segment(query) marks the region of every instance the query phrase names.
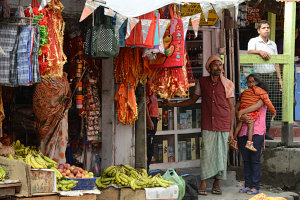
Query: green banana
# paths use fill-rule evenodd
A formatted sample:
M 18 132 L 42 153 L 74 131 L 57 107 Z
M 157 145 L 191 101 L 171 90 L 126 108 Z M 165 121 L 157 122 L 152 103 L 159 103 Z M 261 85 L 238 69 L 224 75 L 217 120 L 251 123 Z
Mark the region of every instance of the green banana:
M 59 179 L 63 178 L 63 175 L 54 167 L 49 168 L 53 170 L 54 170 L 56 174 L 56 177 L 59 181 Z
M 57 165 L 57 162 L 56 162 L 48 157 L 44 155 L 41 157 L 46 161 L 55 165 Z

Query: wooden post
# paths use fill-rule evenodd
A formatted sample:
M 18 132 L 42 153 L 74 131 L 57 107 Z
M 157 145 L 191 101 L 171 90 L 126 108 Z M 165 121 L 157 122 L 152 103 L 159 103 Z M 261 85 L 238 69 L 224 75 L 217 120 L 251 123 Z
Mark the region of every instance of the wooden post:
M 135 167 L 139 169 L 141 168 L 145 168 L 146 170 L 147 160 L 147 152 L 146 131 L 146 117 L 145 96 L 145 87 L 139 84 L 136 90 L 136 95 L 138 107 L 138 119 L 135 124 Z
M 115 83 L 114 78 L 114 74 L 113 57 L 108 59 L 103 59 L 102 62 L 102 156 L 101 169 L 103 170 L 108 167 L 115 164 L 114 157 L 115 152 L 114 149 L 115 138 L 114 117 L 115 114 L 114 109 L 114 87 Z
M 270 25 L 270 32 L 269 39 L 275 42 L 276 25 L 276 14 L 269 12 L 268 13 L 268 21 Z
M 293 110 L 294 106 L 293 102 L 294 94 L 294 63 L 295 41 L 295 31 L 296 9 L 296 2 L 285 2 L 284 23 L 284 54 L 288 55 L 288 63 L 284 64 L 283 71 L 283 84 L 282 107 L 282 119 L 283 123 L 282 130 L 282 142 L 286 145 L 291 146 L 293 143 Z

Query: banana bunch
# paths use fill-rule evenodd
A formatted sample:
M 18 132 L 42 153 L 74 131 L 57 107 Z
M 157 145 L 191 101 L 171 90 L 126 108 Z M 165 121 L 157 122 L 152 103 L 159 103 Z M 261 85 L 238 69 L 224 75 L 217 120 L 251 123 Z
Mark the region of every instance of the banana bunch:
M 64 191 L 69 191 L 73 188 L 77 186 L 76 185 L 78 181 L 72 180 L 60 180 L 59 182 L 58 180 L 57 186 L 57 190 Z
M 6 173 L 2 167 L 0 165 L 0 181 L 4 181 L 3 182 L 5 181 Z
M 130 187 L 134 190 L 136 189 L 140 189 L 148 187 L 169 187 L 170 184 L 174 184 L 174 183 L 163 179 L 161 175 L 159 174 L 156 175 L 152 177 L 153 176 L 148 176 L 147 171 L 144 169 L 140 169 L 142 170 L 138 171 L 130 166 L 128 165 L 122 165 L 118 166 L 111 166 L 105 169 L 102 175 L 102 177 L 99 177 L 96 181 L 96 183 L 97 187 L 101 188 L 105 188 L 110 184 L 116 184 L 120 187 L 125 186 Z
M 55 171 L 57 180 L 61 180 L 63 177 L 63 176 L 58 170 L 56 167 L 51 167 L 50 169 L 54 170 Z
M 33 168 L 35 169 L 39 169 L 55 167 L 57 163 L 48 157 L 43 155 L 42 153 L 33 146 L 29 146 L 25 147 L 18 139 L 15 143 L 14 141 L 11 146 L 14 147 L 16 154 L 14 157 L 12 154 L 7 154 L 7 157 L 13 159 L 14 159 L 25 162 Z
M 33 168 L 36 169 L 44 169 L 54 167 L 56 162 L 47 157 L 40 154 L 33 154 L 29 153 L 31 154 L 26 155 L 25 160 L 25 162 Z

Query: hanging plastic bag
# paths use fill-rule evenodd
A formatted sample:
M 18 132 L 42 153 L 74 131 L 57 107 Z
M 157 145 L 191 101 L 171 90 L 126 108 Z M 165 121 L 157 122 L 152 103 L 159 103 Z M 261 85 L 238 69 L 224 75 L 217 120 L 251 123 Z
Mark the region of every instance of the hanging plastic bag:
M 185 183 L 184 179 L 180 176 L 178 176 L 174 169 L 170 168 L 169 168 L 162 177 L 166 180 L 174 182 L 178 187 L 179 188 L 179 192 L 178 199 L 176 200 L 182 200 L 183 196 L 184 198 L 185 192 Z

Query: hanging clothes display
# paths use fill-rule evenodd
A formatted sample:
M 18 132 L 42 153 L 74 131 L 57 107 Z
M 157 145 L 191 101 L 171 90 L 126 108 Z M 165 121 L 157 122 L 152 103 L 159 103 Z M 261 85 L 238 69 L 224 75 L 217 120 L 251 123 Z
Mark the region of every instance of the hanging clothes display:
M 65 72 L 62 77 L 56 77 L 42 78 L 42 82 L 38 83 L 36 85 L 33 97 L 33 107 L 34 113 L 36 117 L 36 123 L 38 132 L 41 140 L 41 144 L 40 148 L 43 154 L 48 156 L 56 161 L 61 164 L 66 162 L 65 153 L 67 145 L 68 139 L 68 110 L 72 104 L 68 100 L 71 96 L 71 92 L 67 78 L 67 74 Z
M 41 19 L 41 21 L 38 21 L 34 20 L 31 22 L 39 25 L 40 37 L 40 41 L 39 45 L 38 54 L 39 70 L 42 75 L 46 72 L 48 64 L 47 59 L 46 61 L 46 56 L 49 50 L 48 45 L 48 37 L 47 22 L 48 22 L 45 11 L 44 9 L 39 9 L 40 6 L 37 0 L 32 0 L 30 7 L 28 7 L 25 11 L 25 15 L 26 17 L 30 17 L 38 19 Z
M 152 83 L 151 89 L 156 93 L 162 98 L 167 99 L 173 98 L 176 96 L 180 96 L 178 97 L 184 98 L 188 96 L 188 88 L 193 85 L 196 84 L 192 82 L 192 78 L 190 78 L 190 82 L 189 84 L 187 66 L 188 62 L 187 57 L 187 53 L 185 53 L 184 56 L 184 65 L 180 68 L 163 68 L 151 69 L 153 70 L 152 75 L 150 73 L 150 80 L 151 78 L 153 85 Z
M 124 125 L 133 125 L 134 123 L 138 118 L 137 106 L 135 93 L 135 89 L 129 85 L 126 86 L 124 83 L 121 83 L 117 92 L 114 98 L 117 103 L 117 114 L 118 122 Z
M 61 13 L 64 8 L 60 1 L 58 0 L 51 0 L 53 1 L 49 2 L 45 8 L 46 14 L 47 20 L 48 18 L 47 24 L 48 36 L 49 50 L 47 53 L 47 57 L 46 59 L 48 63 L 48 66 L 46 72 L 41 76 L 44 77 L 52 77 L 57 76 L 61 77 L 63 74 L 63 66 L 66 62 L 67 60 L 66 56 L 63 51 L 63 39 L 64 35 L 65 23 L 61 14 Z
M 38 25 L 33 24 L 31 25 L 20 26 L 6 25 L 0 25 L 0 47 L 1 45 L 5 54 L 0 54 L 0 84 L 13 87 L 20 86 L 28 86 L 41 81 L 39 70 L 38 61 L 37 62 L 38 57 L 39 41 L 40 34 L 39 30 Z
M 116 82 L 120 84 L 119 88 L 115 95 L 115 99 L 117 102 L 117 114 L 118 122 L 120 123 L 129 125 L 129 124 L 133 125 L 135 121 L 138 117 L 136 99 L 135 94 L 135 90 L 139 82 L 145 84 L 147 76 L 150 72 L 148 61 L 147 57 L 143 58 L 142 55 L 144 50 L 140 48 L 130 48 L 120 48 L 120 52 L 118 56 L 114 59 L 115 69 L 115 76 Z

